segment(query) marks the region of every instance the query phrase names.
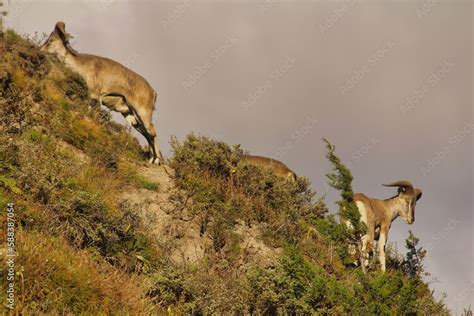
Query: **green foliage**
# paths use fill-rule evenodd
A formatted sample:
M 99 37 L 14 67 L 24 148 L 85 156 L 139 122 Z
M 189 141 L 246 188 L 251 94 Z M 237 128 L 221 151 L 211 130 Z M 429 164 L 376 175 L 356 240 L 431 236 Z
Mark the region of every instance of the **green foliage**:
M 20 188 L 19 189 L 15 180 L 7 177 L 3 175 L 0 175 L 0 187 L 3 187 L 9 191 L 16 194 L 21 194 L 22 192 Z
M 352 232 L 348 230 L 346 226 L 339 224 L 332 213 L 331 215 L 324 219 L 319 219 L 314 222 L 317 231 L 327 238 L 327 242 L 331 242 L 337 253 L 339 258 L 344 265 L 347 266 L 353 265 L 354 261 L 354 257 L 350 255 L 349 250 L 350 243 L 346 242 L 354 237 Z
M 311 220 L 322 216 L 326 211 L 325 207 L 321 200 L 314 202 L 315 193 L 310 190 L 310 183 L 307 179 L 302 177 L 294 181 L 277 176 L 267 169 L 251 165 L 239 164 L 240 157 L 243 153 L 239 146 L 230 147 L 224 143 L 190 134 L 184 142 L 180 143 L 174 138 L 171 143 L 174 153 L 171 165 L 176 170 L 176 181 L 179 187 L 189 192 L 193 202 L 193 208 L 202 218 L 202 229 L 204 233 L 209 225 L 214 241 L 215 249 L 220 249 L 226 244 L 229 235 L 226 231 L 234 226 L 239 219 L 247 223 L 254 221 L 268 224 L 269 232 L 273 233 L 273 239 L 284 243 L 296 240 L 301 234 L 300 220 Z
M 406 274 L 410 276 L 419 275 L 423 272 L 423 260 L 426 255 L 426 250 L 418 246 L 419 238 L 416 237 L 410 229 L 409 234 L 406 240 L 406 249 L 408 250 L 405 258 L 403 262 L 402 261 L 402 266 Z
M 65 72 L 65 77 L 57 80 L 55 80 L 56 85 L 61 89 L 66 97 L 71 100 L 79 100 L 83 101 L 87 99 L 89 95 L 88 88 L 86 83 L 84 79 L 78 74 L 67 68 Z
M 34 129 L 31 129 L 31 130 L 25 133 L 25 138 L 30 141 L 40 143 L 44 143 L 48 141 L 49 140 L 47 136 L 39 131 Z
M 353 200 L 353 195 L 352 182 L 353 178 L 351 172 L 341 161 L 335 154 L 335 146 L 331 145 L 329 141 L 324 139 L 328 151 L 326 156 L 333 166 L 334 173 L 329 173 L 326 175 L 328 179 L 328 184 L 341 192 L 341 199 L 337 202 L 339 206 L 338 214 L 343 220 L 348 221 L 352 224 L 352 229 L 348 230 L 345 225 L 338 225 L 343 227 L 339 227 L 336 223 L 329 221 L 332 227 L 328 234 L 330 238 L 338 244 L 338 251 L 341 258 L 346 265 L 352 264 L 354 260 L 348 253 L 348 244 L 354 245 L 357 250 L 361 250 L 360 242 L 361 238 L 367 230 L 366 225 L 360 219 L 360 214 L 356 205 Z M 356 257 L 361 257 L 359 252 Z M 318 227 L 321 228 L 321 222 Z
M 254 267 L 248 274 L 251 290 L 251 310 L 256 311 L 265 311 L 271 314 L 277 313 L 288 314 L 311 314 L 317 312 L 323 314 L 334 314 L 347 313 L 351 310 L 351 306 L 353 298 L 349 289 L 340 282 L 333 276 L 328 276 L 325 271 L 306 260 L 301 254 L 297 248 L 290 247 L 287 252 L 278 263 L 275 269 L 263 269 L 259 267 Z
M 139 176 L 135 178 L 136 183 L 141 187 L 148 190 L 158 192 L 160 187 L 158 183 L 153 182 L 141 176 Z
M 122 172 L 123 175 L 126 180 L 131 183 L 138 186 L 138 187 L 152 191 L 158 192 L 160 189 L 160 184 L 149 180 L 138 173 L 134 170 L 130 170 L 129 168 L 125 168 Z
M 326 175 L 328 179 L 328 184 L 332 187 L 341 192 L 341 200 L 337 202 L 340 206 L 339 213 L 340 216 L 351 223 L 354 228 L 354 232 L 355 240 L 360 240 L 360 238 L 366 231 L 365 224 L 360 221 L 360 214 L 353 200 L 353 195 L 352 182 L 353 178 L 350 171 L 335 154 L 335 146 L 331 145 L 328 140 L 324 139 L 326 143 L 328 152 L 327 155 L 328 160 L 333 164 L 333 169 L 337 173 L 329 173 Z
M 290 248 L 274 269 L 263 269 L 259 267 L 255 267 L 248 272 L 251 291 L 251 311 L 265 311 L 271 314 L 313 314 L 338 315 L 342 314 L 361 315 L 406 315 L 411 314 L 441 312 L 439 303 L 434 302 L 428 305 L 421 305 L 422 297 L 427 294 L 420 279 L 406 278 L 401 270 L 387 273 L 374 272 L 370 275 L 358 272 L 353 274 L 348 274 L 349 279 L 338 278 L 333 275 L 329 275 L 323 270 L 302 257 L 298 250 Z
M 139 222 L 136 214 L 125 209 L 124 213 L 115 215 L 108 210 L 100 196 L 91 194 L 89 192 L 77 190 L 68 199 L 64 201 L 52 210 L 56 215 L 54 223 L 60 227 L 63 222 L 68 223 L 67 229 L 62 228 L 70 242 L 80 248 L 88 248 L 106 258 L 110 263 L 119 265 L 131 271 L 142 271 L 145 260 L 137 258 L 137 255 L 143 257 L 146 252 L 148 242 L 138 231 L 137 223 Z
M 175 305 L 179 303 L 186 303 L 192 301 L 192 295 L 187 288 L 185 283 L 185 279 L 184 275 L 172 270 L 164 270 L 158 272 L 151 276 L 153 284 L 149 290 L 147 294 L 152 297 L 159 297 L 162 302 L 163 306 Z
M 329 173 L 326 175 L 329 180 L 328 184 L 332 187 L 340 191 L 342 199 L 348 201 L 352 201 L 353 193 L 352 186 L 352 182 L 353 178 L 351 173 L 349 169 L 345 166 L 335 154 L 335 146 L 331 145 L 328 140 L 324 139 L 328 150 L 327 157 L 329 161 L 333 164 L 334 168 L 333 170 L 338 173 Z
M 171 143 L 174 153 L 172 165 L 179 166 L 176 171 L 178 179 L 185 178 L 187 173 L 195 171 L 219 178 L 224 178 L 229 177 L 232 172 L 232 167 L 236 165 L 243 153 L 238 146 L 230 147 L 225 143 L 212 140 L 206 137 L 199 137 L 191 133 L 181 145 L 176 138 L 172 138 Z

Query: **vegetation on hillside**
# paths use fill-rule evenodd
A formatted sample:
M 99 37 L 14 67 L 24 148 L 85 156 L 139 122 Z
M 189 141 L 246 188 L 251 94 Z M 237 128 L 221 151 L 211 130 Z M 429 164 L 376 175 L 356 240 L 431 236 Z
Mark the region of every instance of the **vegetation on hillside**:
M 322 197 L 317 197 L 306 177 L 299 177 L 294 181 L 276 176 L 270 170 L 239 162 L 243 151 L 240 147 L 192 134 L 182 141 L 172 140 L 173 155 L 168 163 L 174 170 L 174 179 L 177 189 L 172 200 L 178 210 L 185 209 L 199 219 L 201 236 L 208 236 L 212 241 L 199 261 L 181 265 L 165 256 L 167 244 L 151 237 L 137 209 L 119 200 L 121 193 L 134 188 L 156 192 L 161 191 L 161 185 L 147 179 L 138 171 L 146 161 L 139 145 L 126 129 L 110 120 L 110 115 L 88 98 L 87 87 L 81 77 L 66 68 L 54 57 L 42 54 L 33 43 L 9 31 L 0 40 L 0 210 L 10 202 L 15 204 L 17 244 L 16 275 L 16 312 L 24 314 L 197 314 L 353 314 L 357 315 L 386 314 L 444 314 L 448 312 L 423 281 L 422 262 L 425 252 L 418 247 L 415 236 L 408 238 L 409 255 L 402 259 L 395 251 L 389 256 L 387 274 L 372 268 L 365 274 L 352 264 L 354 260 L 349 253 L 348 245 L 356 236 L 329 213 Z M 351 175 L 328 144 L 328 156 L 336 171 L 328 177 L 335 188 L 342 191 L 341 212 L 351 212 Z M 267 260 L 254 259 L 246 250 L 247 237 L 238 231 L 243 227 L 255 229 L 259 234 L 252 239 L 265 245 Z M 0 313 L 6 312 L 6 292 L 0 292 Z M 6 271 L 1 267 L 0 288 L 6 288 Z M 358 213 L 343 213 L 358 226 Z M 1 211 L 0 226 L 6 228 L 6 213 Z M 0 245 L 4 245 L 6 236 L 0 234 Z
M 18 311 L 27 314 L 35 312 L 62 313 L 89 312 L 146 311 L 148 305 L 142 300 L 144 289 L 133 274 L 139 272 L 143 264 L 139 258 L 153 258 L 153 251 L 137 220 L 134 212 L 117 203 L 116 193 L 128 185 L 138 185 L 133 162 L 141 159 L 141 151 L 138 142 L 122 127 L 111 121 L 108 114 L 96 106 L 88 97 L 87 87 L 81 77 L 60 65 L 56 59 L 43 55 L 34 44 L 9 31 L 0 40 L 0 206 L 3 210 L 8 202 L 14 202 L 17 227 L 17 252 L 16 269 L 21 272 L 21 282 L 14 283 L 18 286 L 16 298 Z M 6 215 L 2 210 L 0 217 L 1 227 L 5 227 Z M 1 287 L 6 288 L 6 277 L 2 268 Z M 0 294 L 3 311 L 6 294 L 3 290 Z M 4 246 L 6 236 L 1 234 L 0 241 Z

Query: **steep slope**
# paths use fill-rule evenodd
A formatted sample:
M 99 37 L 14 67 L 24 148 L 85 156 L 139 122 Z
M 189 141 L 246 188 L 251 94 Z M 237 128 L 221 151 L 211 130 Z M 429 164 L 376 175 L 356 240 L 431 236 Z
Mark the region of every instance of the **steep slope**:
M 160 184 L 160 190 L 156 192 L 137 187 L 122 193 L 121 202 L 129 205 L 138 212 L 150 236 L 154 239 L 168 244 L 168 255 L 174 263 L 181 265 L 193 264 L 203 259 L 208 249 L 212 247 L 212 239 L 208 231 L 202 233 L 201 224 L 201 219 L 186 207 L 193 202 L 189 199 L 184 203 L 173 203 L 174 199 L 178 198 L 179 194 L 186 194 L 178 189 L 168 173 L 175 173 L 170 167 L 147 166 L 138 169 L 138 173 L 148 181 Z M 242 264 L 250 260 L 264 265 L 268 265 L 276 260 L 281 251 L 281 247 L 268 247 L 260 238 L 260 232 L 257 224 L 250 227 L 241 222 L 234 227 L 234 232 L 241 238 L 242 251 L 240 260 Z
M 300 177 L 295 181 L 279 178 L 266 169 L 240 163 L 240 157 L 243 152 L 239 147 L 191 134 L 183 141 L 171 140 L 174 152 L 166 168 L 146 164 L 145 154 L 126 128 L 111 121 L 109 113 L 89 99 L 86 86 L 81 77 L 64 67 L 56 58 L 42 54 L 32 40 L 26 40 L 8 31 L 0 40 L 0 209 L 1 232 L 7 226 L 6 203 L 14 203 L 16 229 L 15 288 L 15 311 L 24 314 L 193 314 L 401 314 L 409 313 L 447 314 L 444 304 L 436 300 L 420 274 L 409 275 L 396 252 L 390 256 L 388 273 L 379 273 L 375 263 L 367 275 L 351 265 L 354 260 L 348 252 L 347 231 L 328 214 L 323 199 L 316 199 L 308 179 Z M 7 289 L 6 248 L 1 246 L 2 270 L 0 286 Z M 0 313 L 8 311 L 6 291 L 2 291 Z M 7 235 L 1 233 L 0 244 L 5 245 Z

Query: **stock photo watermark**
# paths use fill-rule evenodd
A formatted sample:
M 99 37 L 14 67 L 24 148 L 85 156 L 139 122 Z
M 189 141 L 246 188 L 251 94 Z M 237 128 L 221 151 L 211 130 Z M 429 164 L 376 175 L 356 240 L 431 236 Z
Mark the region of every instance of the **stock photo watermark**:
M 137 51 L 133 51 L 131 52 L 130 52 L 122 63 L 122 64 L 128 68 L 134 68 L 132 67 L 135 63 L 141 56 Z M 81 36 L 79 35 L 73 35 L 75 36 L 71 36 L 70 43 L 71 46 L 73 47 L 77 45 L 80 41 L 81 40 Z
M 416 9 L 416 14 L 419 19 L 421 19 L 425 16 L 430 13 L 433 8 L 439 4 L 440 0 L 424 0 L 420 7 Z
M 260 4 L 258 8 L 260 14 L 263 15 L 264 15 L 269 11 L 277 6 L 281 4 L 280 0 L 263 0 Z
M 101 5 L 103 10 L 107 10 L 111 5 L 117 1 L 118 0 L 100 0 Z
M 471 122 L 466 122 L 463 128 L 459 129 L 455 135 L 449 138 L 447 145 L 442 146 L 441 150 L 437 151 L 432 158 L 428 159 L 424 165 L 420 169 L 423 176 L 430 174 L 458 145 L 463 142 L 465 138 L 471 134 L 474 128 L 474 124 Z
M 138 52 L 134 51 L 135 52 L 130 53 L 126 59 L 124 60 L 123 65 L 129 68 L 132 68 L 133 65 L 136 61 L 141 56 Z
M 276 159 L 281 159 L 299 143 L 304 137 L 308 135 L 313 128 L 318 125 L 319 121 L 314 114 L 309 116 L 301 126 L 290 135 L 290 139 L 277 149 L 275 155 L 274 155 Z
M 7 24 L 11 24 L 13 20 L 14 20 L 20 16 L 29 6 L 32 2 L 32 0 L 18 0 L 20 1 L 15 1 L 11 7 L 9 3 L 8 9 L 8 13 L 6 17 L 5 18 L 5 22 L 7 22 Z
M 454 301 L 460 303 L 458 302 L 462 302 L 474 292 L 474 280 L 471 280 L 468 286 L 464 288 L 461 292 L 457 293 L 455 297 L 454 295 Z
M 393 48 L 396 44 L 391 40 L 387 40 L 381 45 L 368 57 L 366 62 L 353 71 L 349 78 L 341 85 L 339 89 L 341 94 L 344 95 L 354 88 L 363 78 L 373 70 L 375 66 L 381 62 L 381 60 L 385 58 Z
M 331 15 L 327 16 L 322 23 L 319 24 L 319 29 L 321 33 L 325 33 L 329 30 L 341 20 L 352 8 L 357 2 L 359 0 L 348 0 L 350 1 L 345 1 L 338 7 L 332 11 Z
M 173 10 L 169 11 L 165 18 L 161 20 L 161 24 L 164 30 L 168 29 L 177 21 L 183 16 L 189 7 L 191 7 L 192 3 L 190 0 L 184 0 L 177 4 L 176 6 Z
M 352 152 L 351 157 L 351 159 L 347 164 L 348 167 L 351 168 L 356 164 L 361 161 L 363 157 L 364 157 L 376 147 L 376 145 L 380 143 L 380 140 L 374 136 L 370 136 L 365 143 L 356 150 Z
M 425 249 L 429 251 L 433 250 L 438 244 L 442 241 L 455 229 L 457 225 L 461 223 L 462 222 L 455 218 L 450 218 L 445 226 L 440 230 L 431 236 L 431 240 L 426 243 Z
M 187 79 L 182 82 L 182 86 L 186 92 L 190 89 L 200 81 L 214 66 L 236 43 L 239 39 L 238 35 L 232 34 L 227 36 L 226 40 L 220 45 L 213 50 L 211 52 L 203 63 L 196 66 L 194 71 L 188 74 Z
M 267 80 L 262 84 L 256 87 L 253 91 L 249 93 L 247 99 L 240 105 L 247 111 L 254 105 L 273 87 L 274 82 L 278 81 L 285 75 L 295 66 L 296 60 L 294 56 L 286 56 L 283 62 L 275 69 L 271 72 Z
M 6 301 L 6 305 L 9 309 L 13 310 L 15 307 L 15 268 L 16 246 L 15 223 L 15 211 L 13 203 L 8 203 L 6 210 L 7 217 L 6 228 L 7 241 L 6 246 L 6 263 L 7 269 L 6 273 L 7 285 L 6 294 L 7 296 Z
M 440 83 L 455 66 L 455 64 L 450 60 L 448 59 L 439 64 L 435 71 L 428 76 L 423 84 L 418 88 L 414 90 L 412 94 L 405 98 L 404 103 L 400 107 L 400 111 L 403 115 L 410 111 L 424 99 L 431 90 L 440 84 Z

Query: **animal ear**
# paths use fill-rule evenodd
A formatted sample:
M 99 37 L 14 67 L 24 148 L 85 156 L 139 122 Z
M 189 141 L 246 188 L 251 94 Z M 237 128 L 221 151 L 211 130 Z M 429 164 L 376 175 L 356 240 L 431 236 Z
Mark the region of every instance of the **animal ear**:
M 422 196 L 422 190 L 418 188 L 415 189 L 416 198 L 417 202 Z
M 65 28 L 65 23 L 61 21 L 59 22 L 57 22 L 55 26 L 55 30 L 58 34 L 63 42 L 67 43 L 68 40 L 70 36 L 66 31 Z

